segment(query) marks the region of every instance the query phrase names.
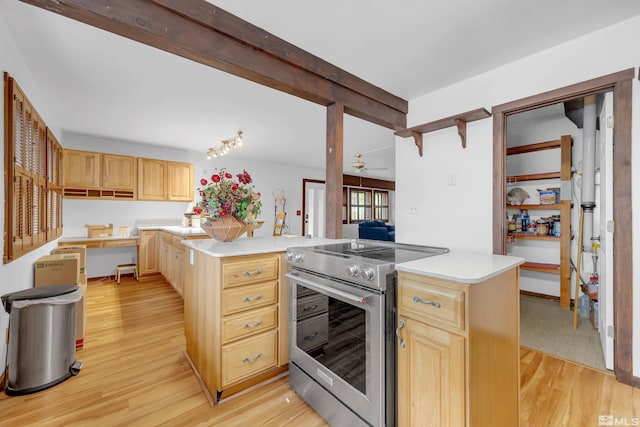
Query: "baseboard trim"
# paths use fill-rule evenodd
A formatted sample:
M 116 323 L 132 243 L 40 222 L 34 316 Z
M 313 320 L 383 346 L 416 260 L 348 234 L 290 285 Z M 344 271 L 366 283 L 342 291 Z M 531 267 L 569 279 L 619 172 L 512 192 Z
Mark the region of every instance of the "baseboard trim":
M 530 296 L 542 298 L 553 300 L 560 300 L 560 296 L 555 296 L 544 294 L 528 291 L 524 290 L 520 290 L 520 294 Z

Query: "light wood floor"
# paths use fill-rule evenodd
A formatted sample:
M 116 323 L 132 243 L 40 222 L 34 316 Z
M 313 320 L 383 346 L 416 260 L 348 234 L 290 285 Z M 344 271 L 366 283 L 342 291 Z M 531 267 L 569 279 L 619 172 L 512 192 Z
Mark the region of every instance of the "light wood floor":
M 88 289 L 88 324 L 85 348 L 77 353 L 77 358 L 85 363 L 80 374 L 48 390 L 26 396 L 12 397 L 0 393 L 0 426 L 184 426 L 326 426 L 323 420 L 290 389 L 286 377 L 247 394 L 232 398 L 214 408 L 210 407 L 184 357 L 182 300 L 163 279 L 139 283 L 127 277 L 119 286 L 112 282 L 90 282 Z M 640 390 L 616 383 L 612 375 L 523 348 L 521 352 L 521 426 L 598 426 L 598 415 L 612 415 L 622 417 L 640 416 Z

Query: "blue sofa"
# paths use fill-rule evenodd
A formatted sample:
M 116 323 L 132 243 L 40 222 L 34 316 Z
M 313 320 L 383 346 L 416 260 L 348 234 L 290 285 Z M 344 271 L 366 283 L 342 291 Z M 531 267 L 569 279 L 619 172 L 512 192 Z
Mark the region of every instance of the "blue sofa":
M 366 221 L 359 223 L 358 232 L 360 239 L 366 239 L 386 241 L 390 241 L 395 242 L 395 226 L 386 224 L 380 220 L 373 220 L 369 221 Z

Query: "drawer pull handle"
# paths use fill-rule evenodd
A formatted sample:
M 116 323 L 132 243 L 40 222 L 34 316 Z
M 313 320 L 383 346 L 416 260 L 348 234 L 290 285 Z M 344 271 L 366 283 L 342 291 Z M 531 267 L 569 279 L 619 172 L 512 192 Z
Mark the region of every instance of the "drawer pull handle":
M 428 305 L 432 305 L 436 308 L 440 308 L 441 306 L 442 305 L 438 302 L 430 301 L 425 301 L 420 298 L 416 296 L 414 296 L 413 299 L 414 302 L 423 304 Z
M 246 357 L 243 359 L 243 363 L 253 362 L 262 357 L 262 353 L 258 353 L 258 354 L 252 357 Z
M 261 320 L 256 321 L 258 322 L 252 323 L 245 323 L 243 326 L 243 328 L 247 329 L 248 328 L 255 327 L 260 325 L 264 322 Z
M 319 334 L 319 332 L 315 331 L 315 332 L 309 335 L 304 336 L 304 339 L 307 340 L 312 340 L 316 338 Z
M 255 300 L 259 300 L 262 299 L 263 296 L 260 294 L 257 295 L 253 297 L 244 297 L 243 300 L 245 302 L 250 302 Z
M 404 321 L 402 319 L 399 323 L 399 325 L 396 329 L 396 336 L 399 341 L 399 345 L 402 349 L 403 348 L 405 347 L 405 343 L 402 338 L 400 334 L 400 329 L 402 329 L 405 325 Z
M 262 273 L 262 271 L 261 269 L 257 269 L 253 271 L 244 271 L 243 274 L 245 276 L 251 276 L 256 275 Z
M 312 311 L 310 310 L 315 310 L 318 306 L 319 305 L 315 304 L 311 306 L 304 306 L 303 311 L 303 312 Z

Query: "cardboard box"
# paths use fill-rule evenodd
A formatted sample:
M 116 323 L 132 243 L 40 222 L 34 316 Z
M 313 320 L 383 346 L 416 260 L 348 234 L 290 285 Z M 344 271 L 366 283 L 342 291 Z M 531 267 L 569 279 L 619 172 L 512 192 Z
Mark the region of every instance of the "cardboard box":
M 87 314 L 86 305 L 87 279 L 87 275 L 82 273 L 79 284 L 81 295 L 81 300 L 76 303 L 76 332 L 75 336 L 76 342 L 76 349 L 80 349 L 83 348 L 85 334 L 86 332 L 86 318 Z
M 109 237 L 113 236 L 113 224 L 109 224 L 108 226 L 102 225 L 93 225 L 87 224 L 83 227 L 86 227 L 88 232 L 88 237 L 91 238 Z
M 72 245 L 59 247 L 53 249 L 52 254 L 78 253 L 80 256 L 80 274 L 86 273 L 86 245 Z
M 539 191 L 540 199 L 540 204 L 544 205 L 551 204 L 555 204 L 556 202 L 556 194 L 554 191 L 548 190 L 543 190 L 545 191 L 537 190 Z
M 34 286 L 56 285 L 61 284 L 74 285 L 79 283 L 80 277 L 80 255 L 76 253 L 69 253 L 67 254 L 57 254 L 40 257 L 34 264 L 35 271 L 34 278 Z

